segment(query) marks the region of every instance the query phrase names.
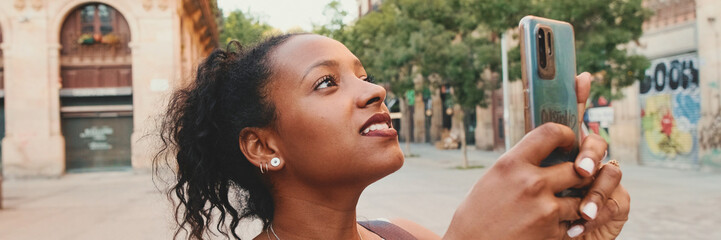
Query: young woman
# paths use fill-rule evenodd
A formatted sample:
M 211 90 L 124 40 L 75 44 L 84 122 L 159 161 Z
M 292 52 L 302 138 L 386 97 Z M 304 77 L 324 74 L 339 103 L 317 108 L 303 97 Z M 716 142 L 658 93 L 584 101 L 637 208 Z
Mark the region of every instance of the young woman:
M 252 48 L 235 51 L 216 50 L 199 66 L 195 81 L 172 96 L 163 125 L 163 141 L 177 176 L 169 193 L 179 200 L 176 211 L 180 226 L 194 239 L 208 238 L 212 228 L 229 238 L 239 238 L 235 229 L 243 219 L 261 219 L 265 228 L 255 239 L 441 239 L 432 232 L 407 220 L 389 222 L 356 222 L 356 204 L 363 190 L 370 184 L 399 169 L 404 159 L 384 101 L 387 93 L 371 79 L 359 60 L 340 42 L 314 34 L 296 34 L 272 37 Z M 572 237 L 591 239 L 613 239 L 618 235 L 628 216 L 630 197 L 620 183 L 621 173 L 617 166 L 600 164 L 606 149 L 605 141 L 594 135 L 584 138 L 577 161 L 541 169 L 539 162 L 555 148 L 572 146 L 574 133 L 562 125 L 546 124 L 532 132 L 500 158 L 474 186 L 458 209 L 443 239 L 558 239 Z M 578 103 L 584 103 L 588 96 L 591 76 L 584 72 L 577 79 Z M 586 198 L 557 197 L 553 194 L 571 187 L 588 187 Z M 163 157 L 157 157 L 156 167 Z

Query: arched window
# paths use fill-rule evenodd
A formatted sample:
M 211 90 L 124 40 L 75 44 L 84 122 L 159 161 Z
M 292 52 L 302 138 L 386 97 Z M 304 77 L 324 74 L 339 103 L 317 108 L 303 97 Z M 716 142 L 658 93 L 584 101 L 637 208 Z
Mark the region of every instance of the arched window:
M 115 17 L 116 12 L 111 10 L 109 7 L 103 4 L 91 4 L 83 7 L 80 12 L 81 16 L 82 33 L 100 34 L 105 35 L 110 33 L 114 31 L 113 24 L 113 20 L 116 16 Z
M 60 53 L 62 88 L 108 88 L 127 87 L 131 86 L 131 52 L 128 45 L 131 36 L 127 22 L 120 12 L 105 4 L 99 3 L 90 3 L 75 8 L 67 17 L 63 23 L 60 34 L 60 43 L 62 47 Z
M 104 58 L 121 56 L 130 54 L 130 50 L 127 45 L 130 39 L 130 33 L 128 24 L 124 17 L 115 9 L 107 5 L 100 3 L 91 3 L 79 7 L 70 13 L 63 24 L 60 35 L 62 48 L 61 55 L 66 56 L 76 55 L 74 57 L 95 58 L 101 57 Z

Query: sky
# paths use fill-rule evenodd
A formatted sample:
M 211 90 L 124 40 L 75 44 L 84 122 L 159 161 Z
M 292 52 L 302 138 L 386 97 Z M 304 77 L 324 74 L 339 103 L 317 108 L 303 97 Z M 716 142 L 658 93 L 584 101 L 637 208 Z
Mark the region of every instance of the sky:
M 312 30 L 313 23 L 320 24 L 325 24 L 329 22 L 328 18 L 322 14 L 325 7 L 331 0 L 218 0 L 218 7 L 222 9 L 225 14 L 237 9 L 247 12 L 249 11 L 254 15 L 260 17 L 261 21 L 281 30 L 285 31 L 298 26 L 307 31 Z M 356 0 L 340 0 L 343 9 L 349 13 L 344 22 L 351 22 L 358 14 Z

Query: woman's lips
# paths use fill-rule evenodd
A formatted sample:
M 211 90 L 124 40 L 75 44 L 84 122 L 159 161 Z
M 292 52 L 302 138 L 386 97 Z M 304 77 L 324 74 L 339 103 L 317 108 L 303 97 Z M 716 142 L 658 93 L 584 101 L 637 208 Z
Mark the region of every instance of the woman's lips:
M 390 115 L 386 112 L 380 112 L 382 113 L 377 113 L 370 117 L 362 126 L 359 131 L 362 136 L 372 136 L 389 137 L 393 137 L 397 136 L 396 130 L 392 128 L 391 120 Z
M 387 129 L 371 131 L 365 134 L 362 135 L 364 136 L 385 137 L 395 137 L 397 136 L 397 132 L 395 129 L 391 128 Z

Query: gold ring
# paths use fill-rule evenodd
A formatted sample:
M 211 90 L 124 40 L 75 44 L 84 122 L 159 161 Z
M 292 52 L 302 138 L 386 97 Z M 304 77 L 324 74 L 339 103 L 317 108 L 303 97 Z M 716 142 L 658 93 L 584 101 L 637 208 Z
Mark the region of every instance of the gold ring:
M 616 200 L 613 198 L 609 197 L 610 200 L 614 201 L 619 208 L 620 208 L 620 203 Z
M 607 198 L 611 200 L 616 204 L 617 208 L 617 211 L 620 211 L 621 207 L 621 204 L 615 199 L 611 197 Z
M 608 160 L 607 164 L 613 165 L 619 168 L 620 168 L 619 162 L 617 160 L 613 159 L 609 161 Z

